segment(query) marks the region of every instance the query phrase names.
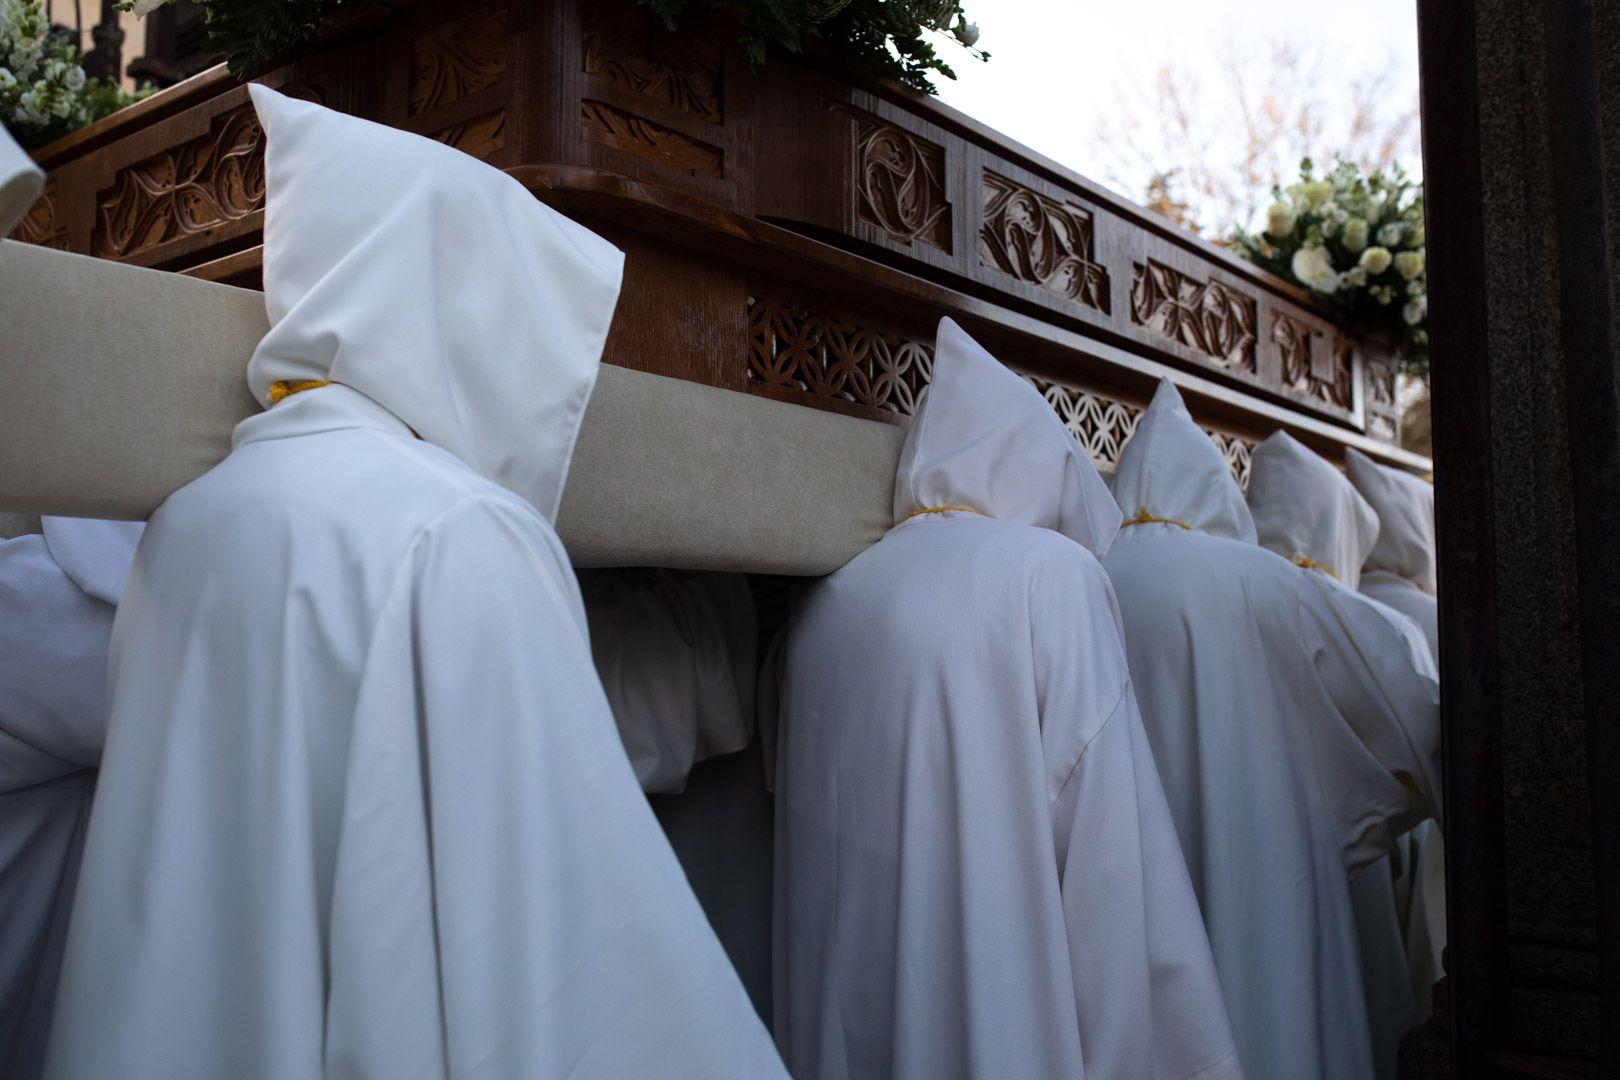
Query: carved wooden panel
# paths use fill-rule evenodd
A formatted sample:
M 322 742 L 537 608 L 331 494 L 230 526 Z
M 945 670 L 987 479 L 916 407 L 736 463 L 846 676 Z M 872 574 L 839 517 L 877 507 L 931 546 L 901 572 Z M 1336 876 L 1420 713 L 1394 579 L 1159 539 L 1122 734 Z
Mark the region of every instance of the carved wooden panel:
M 1366 366 L 1367 410 L 1367 428 L 1370 435 L 1393 442 L 1399 442 L 1399 410 L 1397 402 L 1394 370 L 1390 364 L 1382 360 L 1369 360 Z
M 18 241 L 66 251 L 69 245 L 66 223 L 58 220 L 55 205 L 55 176 L 48 176 L 41 195 L 16 225 L 9 238 Z
M 1324 341 L 1322 333 L 1303 321 L 1278 312 L 1273 326 L 1272 341 L 1278 348 L 1281 360 L 1281 377 L 1284 384 L 1295 391 L 1347 410 L 1353 407 L 1353 345 L 1342 339 L 1336 340 L 1330 349 Z
M 1256 370 L 1256 338 L 1257 306 L 1254 299 L 1218 281 L 1203 281 L 1152 259 L 1133 264 L 1132 321 L 1199 352 L 1232 369 L 1253 374 Z
M 587 23 L 583 32 L 583 70 L 634 93 L 694 117 L 719 125 L 723 119 L 721 52 L 715 43 L 697 38 L 687 43 L 679 60 L 654 48 L 669 37 L 646 14 L 587 5 Z
M 983 217 L 979 235 L 980 264 L 1106 313 L 1109 309 L 1108 275 L 1102 266 L 1095 262 L 1092 213 L 1077 204 L 1059 202 L 985 169 L 982 174 Z
M 871 115 L 841 107 L 836 110 L 850 119 L 854 169 L 853 187 L 854 209 L 858 220 L 883 231 L 892 241 L 902 244 L 926 244 L 947 253 L 951 252 L 951 207 L 946 194 L 944 152 L 941 147 Z
M 1239 485 L 1246 491 L 1249 480 L 1252 453 L 1257 443 L 1238 436 L 1225 433 L 1205 427 L 1206 432 L 1215 443 L 1225 459 Z
M 263 206 L 265 192 L 263 135 L 251 104 L 245 104 L 216 117 L 209 133 L 116 172 L 114 184 L 97 195 L 97 216 L 92 243 L 93 255 L 122 259 L 169 240 L 198 234 L 244 217 Z
M 757 296 L 749 298 L 749 330 L 748 377 L 750 385 L 796 392 L 827 402 L 842 402 L 901 418 L 911 417 L 931 376 L 933 351 L 930 345 L 867 329 L 846 321 Z
M 628 152 L 675 170 L 720 178 L 723 174 L 723 152 L 717 147 L 603 102 L 586 99 L 581 104 L 582 131 L 587 140 Z
M 507 11 L 483 8 L 420 35 L 413 43 L 410 64 L 409 112 L 413 116 L 460 99 L 494 84 L 508 66 L 508 47 Z
M 485 159 L 505 146 L 506 124 L 506 111 L 502 109 L 450 126 L 434 133 L 432 138 L 481 159 Z

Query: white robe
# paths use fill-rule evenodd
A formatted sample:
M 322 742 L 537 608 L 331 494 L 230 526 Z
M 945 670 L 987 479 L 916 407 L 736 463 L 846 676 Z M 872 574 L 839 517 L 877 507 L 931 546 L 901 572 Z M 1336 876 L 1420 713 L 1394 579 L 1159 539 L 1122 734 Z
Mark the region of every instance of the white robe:
M 1104 561 L 1118 595 L 1137 697 L 1205 919 L 1244 1068 L 1251 1080 L 1366 1078 L 1373 1073 L 1347 875 L 1383 856 L 1396 836 L 1429 815 L 1437 790 L 1437 686 L 1407 655 L 1417 643 L 1383 612 L 1322 574 L 1300 568 L 1255 545 L 1254 523 L 1224 460 L 1165 381 L 1122 456 L 1114 483 L 1115 496 L 1132 520 Z
M 1096 472 L 1038 396 L 947 320 L 941 323 L 933 383 L 903 449 L 895 496 L 896 526 L 877 544 L 807 591 L 791 622 L 782 688 L 777 780 L 776 1009 L 778 1043 L 798 1080 L 846 1078 L 1221 1078 L 1240 1075 L 1205 936 L 1135 705 L 1111 591 L 1092 550 L 1105 549 L 1120 519 Z
M 252 87 L 268 142 L 266 287 L 272 328 L 248 367 L 255 391 L 313 371 L 330 380 L 239 424 L 228 459 L 166 501 L 151 518 L 113 633 L 108 739 L 67 949 L 47 1072 L 56 1078 L 523 1077 L 782 1077 L 778 1059 L 639 791 L 593 667 L 576 580 L 551 523 L 616 296 L 621 257 L 603 241 L 545 208 L 508 177 L 434 143 Z
M 1382 466 L 1351 448 L 1346 454 L 1346 475 L 1380 517 L 1380 534 L 1361 571 L 1359 591 L 1412 619 L 1423 632 L 1436 660 L 1439 655 L 1439 644 L 1432 486 L 1412 475 Z M 1402 933 L 1417 1018 L 1424 1019 L 1432 1012 L 1432 987 L 1443 974 L 1442 955 L 1446 940 L 1444 847 L 1439 828 L 1432 820 L 1417 827 L 1402 840 L 1400 873 L 1395 874 L 1393 892 Z

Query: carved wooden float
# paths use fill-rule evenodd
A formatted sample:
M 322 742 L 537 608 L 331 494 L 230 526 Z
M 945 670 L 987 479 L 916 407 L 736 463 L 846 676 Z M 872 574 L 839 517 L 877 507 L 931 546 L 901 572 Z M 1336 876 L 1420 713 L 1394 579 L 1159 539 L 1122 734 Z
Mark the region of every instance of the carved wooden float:
M 541 198 L 609 237 L 628 253 L 625 288 L 605 355 L 610 363 L 717 387 L 904 425 L 929 377 L 934 323 L 947 313 L 1038 386 L 1102 467 L 1111 467 L 1160 375 L 1173 378 L 1242 479 L 1253 443 L 1282 426 L 1333 458 L 1350 444 L 1392 464 L 1427 471 L 1428 461 L 1399 449 L 1394 369 L 1385 343 L 1348 329 L 1314 299 L 935 101 L 892 86 L 861 89 L 819 58 L 775 59 L 753 74 L 723 19 L 693 14 L 682 34 L 669 34 L 629 1 L 497 0 L 475 9 L 443 0 L 358 8 L 329 27 L 301 60 L 258 74 L 267 85 L 443 141 L 510 171 Z M 45 148 L 37 157 L 50 173 L 44 198 L 12 235 L 30 243 L 257 288 L 264 193 L 263 140 L 243 86 L 216 68 Z

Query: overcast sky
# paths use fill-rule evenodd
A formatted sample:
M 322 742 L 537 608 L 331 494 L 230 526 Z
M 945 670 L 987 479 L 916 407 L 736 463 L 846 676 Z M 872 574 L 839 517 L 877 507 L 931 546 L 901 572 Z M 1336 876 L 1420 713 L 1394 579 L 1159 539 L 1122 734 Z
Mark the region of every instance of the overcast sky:
M 958 72 L 959 81 L 936 79 L 942 100 L 1101 183 L 1111 179 L 1089 147 L 1103 112 L 1117 107 L 1118 89 L 1127 82 L 1149 83 L 1165 61 L 1211 71 L 1207 82 L 1220 85 L 1214 58 L 1233 44 L 1247 53 L 1248 45 L 1283 36 L 1320 46 L 1328 96 L 1339 82 L 1387 70 L 1392 101 L 1416 102 L 1418 85 L 1415 0 L 1174 0 L 963 0 L 969 17 L 981 28 L 980 46 L 993 54 L 990 63 L 978 63 L 950 45 L 940 48 Z M 1139 201 L 1145 175 L 1111 183 Z M 1336 147 L 1300 147 L 1327 158 Z M 1411 172 L 1420 173 L 1420 161 L 1403 161 Z

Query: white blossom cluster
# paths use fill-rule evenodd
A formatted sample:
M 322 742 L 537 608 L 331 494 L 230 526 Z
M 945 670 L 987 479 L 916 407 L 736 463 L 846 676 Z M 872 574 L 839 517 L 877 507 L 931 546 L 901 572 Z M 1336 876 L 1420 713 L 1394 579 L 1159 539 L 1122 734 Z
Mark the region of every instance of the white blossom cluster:
M 47 138 L 73 130 L 95 118 L 96 105 L 75 45 L 49 33 L 49 22 L 38 0 L 0 0 L 0 120 L 24 146 L 37 145 Z
M 1424 207 L 1421 186 L 1410 181 L 1398 167 L 1364 176 L 1354 163 L 1338 159 L 1325 176 L 1317 177 L 1310 159 L 1302 160 L 1300 180 L 1277 190 L 1261 235 L 1236 235 L 1232 244 L 1238 252 L 1392 335 L 1411 366 L 1421 367 L 1427 363 L 1427 287 Z

